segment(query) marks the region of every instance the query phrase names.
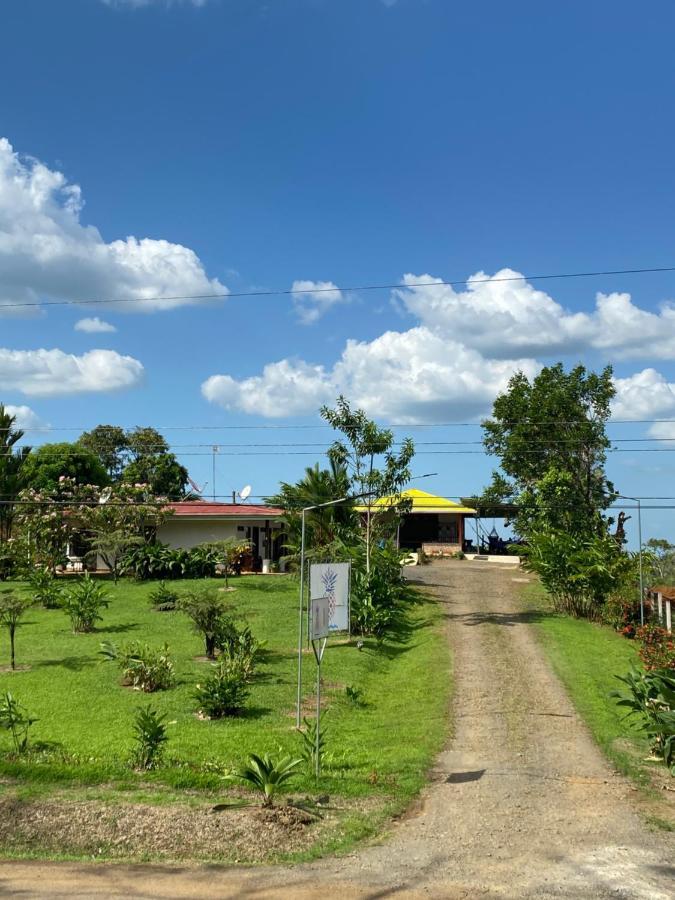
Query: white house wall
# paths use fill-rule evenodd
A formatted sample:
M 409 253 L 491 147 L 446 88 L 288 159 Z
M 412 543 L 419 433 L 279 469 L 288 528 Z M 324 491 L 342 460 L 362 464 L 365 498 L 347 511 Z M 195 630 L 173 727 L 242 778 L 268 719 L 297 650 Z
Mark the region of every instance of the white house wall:
M 188 549 L 204 543 L 233 539 L 246 540 L 247 527 L 258 527 L 263 531 L 265 526 L 265 520 L 255 519 L 229 521 L 225 520 L 214 520 L 173 518 L 168 520 L 159 527 L 157 534 L 157 540 L 175 549 L 181 548 Z M 271 521 L 269 527 L 274 527 Z

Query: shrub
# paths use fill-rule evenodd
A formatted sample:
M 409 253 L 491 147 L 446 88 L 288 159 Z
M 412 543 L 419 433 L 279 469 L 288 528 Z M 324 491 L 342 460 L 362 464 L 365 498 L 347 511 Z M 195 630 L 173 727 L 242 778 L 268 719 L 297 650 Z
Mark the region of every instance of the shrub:
M 93 580 L 87 573 L 65 592 L 61 605 L 70 618 L 73 631 L 77 633 L 88 633 L 94 630 L 96 622 L 101 620 L 101 611 L 109 606 L 109 602 L 106 598 L 107 592 L 101 584 Z
M 452 559 L 458 560 L 462 560 L 466 559 L 466 557 L 465 553 L 461 550 L 452 553 Z
M 400 552 L 391 542 L 382 546 L 372 548 L 370 572 L 366 572 L 360 548 L 351 548 L 350 554 L 354 561 L 352 574 L 351 628 L 354 633 L 374 637 L 381 643 L 388 637 L 401 637 L 407 629 L 407 610 L 417 599 L 418 595 L 402 575 L 401 564 L 406 555 L 406 551 Z
M 149 770 L 157 767 L 163 755 L 168 738 L 165 721 L 167 715 L 157 713 L 152 707 L 137 709 L 133 729 L 133 734 L 135 745 L 132 755 L 132 765 L 136 768 Z
M 636 632 L 640 625 L 641 615 L 640 602 L 638 597 L 627 598 L 622 595 L 611 595 L 602 608 L 602 621 L 626 637 L 631 639 L 636 636 Z
M 227 716 L 238 715 L 244 707 L 249 692 L 246 682 L 239 673 L 230 671 L 224 661 L 220 661 L 212 665 L 212 671 L 203 683 L 196 685 L 195 697 L 198 707 L 198 712 L 203 718 L 218 719 Z
M 133 574 L 137 580 L 160 579 L 196 578 L 215 577 L 217 565 L 221 562 L 221 554 L 217 548 L 208 544 L 199 545 L 190 549 L 174 548 L 158 543 L 154 544 L 143 544 L 130 550 L 124 557 L 121 565 L 124 570 Z
M 649 624 L 636 629 L 636 637 L 641 643 L 639 654 L 644 665 L 647 670 L 666 670 L 675 671 L 675 638 L 673 634 L 660 626 Z
M 229 632 L 234 626 L 229 616 L 226 602 L 216 589 L 198 589 L 187 593 L 177 602 L 177 607 L 191 619 L 195 631 L 203 636 L 205 645 L 205 655 L 211 659 L 215 658 L 216 648 L 223 645 Z
M 29 730 L 36 720 L 28 715 L 27 711 L 13 696 L 10 692 L 6 692 L 0 699 L 0 728 L 10 732 L 15 751 L 22 754 L 27 749 Z
M 61 587 L 52 573 L 48 568 L 36 567 L 31 570 L 28 575 L 28 581 L 31 593 L 35 603 L 40 605 L 47 609 L 56 609 L 60 607 L 62 594 Z
M 118 650 L 113 643 L 107 642 L 101 643 L 101 652 L 107 660 L 116 660 L 119 664 L 122 671 L 123 684 L 148 693 L 167 689 L 173 686 L 175 679 L 174 665 L 169 653 L 169 648 L 166 643 L 159 651 L 137 640 Z
M 167 586 L 163 579 L 157 588 L 149 592 L 148 599 L 155 610 L 162 612 L 175 610 L 179 596 L 178 592 Z
M 10 664 L 13 671 L 15 668 L 15 633 L 21 619 L 25 613 L 32 604 L 31 600 L 17 594 L 11 590 L 5 590 L 0 593 L 0 626 L 6 626 L 9 632 L 10 650 Z
M 229 628 L 223 630 L 218 639 L 218 646 L 221 651 L 219 659 L 229 672 L 239 675 L 244 682 L 251 682 L 259 653 L 264 645 L 256 639 L 248 625 L 240 631 L 232 622 Z
M 302 764 L 302 759 L 293 759 L 289 756 L 276 760 L 268 755 L 259 756 L 255 754 L 251 754 L 247 765 L 227 776 L 227 780 L 241 780 L 256 790 L 263 794 L 263 806 L 271 807 L 275 796 L 279 788 L 295 776 L 297 768 Z
M 618 699 L 617 705 L 628 709 L 627 716 L 637 718 L 639 727 L 647 734 L 651 741 L 653 753 L 661 758 L 675 775 L 675 675 L 672 670 L 661 669 L 645 672 L 633 668 L 626 676 L 616 677 L 628 687 L 627 694 L 616 691 L 609 695 Z

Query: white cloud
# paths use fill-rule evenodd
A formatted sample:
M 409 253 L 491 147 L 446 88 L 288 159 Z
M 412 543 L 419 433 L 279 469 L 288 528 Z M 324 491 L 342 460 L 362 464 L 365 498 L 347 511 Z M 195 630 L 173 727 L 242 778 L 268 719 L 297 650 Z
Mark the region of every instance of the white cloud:
M 28 406 L 24 405 L 17 406 L 9 404 L 5 404 L 5 411 L 10 415 L 14 416 L 16 420 L 16 426 L 20 429 L 46 429 L 47 427 L 40 417 Z
M 97 317 L 86 317 L 77 321 L 74 327 L 75 331 L 81 331 L 87 333 L 112 333 L 117 331 L 115 326 Z
M 122 301 L 140 297 L 142 302 L 121 304 L 124 310 L 145 311 L 174 308 L 189 301 L 154 300 L 149 298 L 224 293 L 228 290 L 216 279 L 209 279 L 200 260 L 192 249 L 168 241 L 132 236 L 106 243 L 94 226 L 81 224 L 80 218 L 83 202 L 80 186 L 69 182 L 61 172 L 50 169 L 38 160 L 20 157 L 5 138 L 0 138 L 0 311 L 3 304 L 34 303 L 46 298 L 72 300 L 108 298 Z
M 668 383 L 664 376 L 652 368 L 647 368 L 626 378 L 615 378 L 616 395 L 612 404 L 612 418 L 623 420 L 646 420 L 662 417 L 667 417 L 675 414 L 675 384 Z
M 627 293 L 597 294 L 593 312 L 570 312 L 546 293 L 533 287 L 520 273 L 510 269 L 501 269 L 490 282 L 485 272 L 478 272 L 468 280 L 466 290 L 458 291 L 429 275 L 404 275 L 402 287 L 393 293 L 405 308 L 431 329 L 447 334 L 489 356 L 507 358 L 517 355 L 543 355 L 581 353 L 588 350 L 598 350 L 622 358 L 644 358 L 675 359 L 675 304 L 663 303 L 656 314 L 637 307 Z
M 495 394 L 506 387 L 509 377 L 519 368 L 533 376 L 539 367 L 534 360 L 497 361 L 485 359 L 477 352 L 442 338 L 421 326 L 406 332 L 388 332 L 371 342 L 349 341 L 340 359 L 331 371 L 299 361 L 285 359 L 265 366 L 260 375 L 238 381 L 228 375 L 214 375 L 202 384 L 202 392 L 207 399 L 228 409 L 270 417 L 279 417 L 314 413 L 322 403 L 331 402 L 341 392 L 372 415 L 401 424 L 411 424 L 461 416 L 474 418 L 488 412 Z
M 305 414 L 310 411 L 316 411 L 320 405 L 334 399 L 336 390 L 332 377 L 320 366 L 311 366 L 301 361 L 282 360 L 265 366 L 261 374 L 237 381 L 228 375 L 213 375 L 202 384 L 202 393 L 206 399 L 228 410 L 240 410 L 247 413 L 273 418 Z
M 143 366 L 139 361 L 129 356 L 123 356 L 114 351 L 96 349 L 79 356 L 68 354 L 58 349 L 47 350 L 43 349 L 29 351 L 0 349 L 0 390 L 14 390 L 29 396 L 55 396 L 86 392 L 106 392 L 133 387 L 140 383 L 144 374 Z
M 316 321 L 333 306 L 344 301 L 344 296 L 338 287 L 331 281 L 295 280 L 292 286 L 294 307 L 302 324 L 310 324 Z

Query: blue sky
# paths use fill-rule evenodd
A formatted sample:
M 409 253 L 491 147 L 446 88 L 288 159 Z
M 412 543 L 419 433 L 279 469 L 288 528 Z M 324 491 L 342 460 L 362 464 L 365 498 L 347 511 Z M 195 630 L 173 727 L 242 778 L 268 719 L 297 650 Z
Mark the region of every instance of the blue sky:
M 20 409 L 24 422 L 52 425 L 50 434 L 31 432 L 35 441 L 67 438 L 99 422 L 185 426 L 313 425 L 317 407 L 342 390 L 374 416 L 423 441 L 479 440 L 479 428 L 421 428 L 437 422 L 477 421 L 517 367 L 534 374 L 546 362 L 614 364 L 619 388 L 617 419 L 675 418 L 675 274 L 407 288 L 403 284 L 484 276 L 667 266 L 674 263 L 672 154 L 674 73 L 671 48 L 675 11 L 671 3 L 571 2 L 557 5 L 437 0 L 214 0 L 161 2 L 10 0 L 3 5 L 3 52 L 0 58 L 0 390 L 2 400 Z M 185 444 L 325 443 L 329 436 L 323 429 L 166 430 L 196 481 L 212 481 L 208 449 Z M 224 448 L 218 459 L 218 494 L 250 483 L 262 495 L 312 462 L 314 448 L 284 448 L 302 455 L 252 455 L 262 448 Z M 428 451 L 468 448 L 421 446 L 415 471 L 440 473 L 424 485 L 449 496 L 481 489 L 493 464 L 478 454 L 431 455 Z M 612 453 L 609 470 L 624 494 L 674 495 L 672 452 Z M 112 300 L 295 287 L 323 293 L 182 303 L 149 299 L 138 305 L 16 308 L 8 303 L 95 298 Z M 610 428 L 615 438 L 675 438 L 675 425 L 634 423 Z M 647 511 L 645 531 L 675 538 L 671 512 Z M 349 286 L 401 283 L 399 291 L 346 291 Z M 667 452 L 670 443 L 638 444 Z

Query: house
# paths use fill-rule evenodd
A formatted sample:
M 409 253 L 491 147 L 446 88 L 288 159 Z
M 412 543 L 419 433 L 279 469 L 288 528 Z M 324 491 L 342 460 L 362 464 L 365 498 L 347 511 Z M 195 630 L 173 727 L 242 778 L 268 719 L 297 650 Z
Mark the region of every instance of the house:
M 203 543 L 235 539 L 248 542 L 252 549 L 254 568 L 261 568 L 263 560 L 278 561 L 281 551 L 283 510 L 275 507 L 242 503 L 220 503 L 201 500 L 176 502 L 168 504 L 173 513 L 157 528 L 157 540 L 171 547 L 189 549 Z
M 382 513 L 392 509 L 403 499 L 412 501 L 410 510 L 404 514 L 398 528 L 398 543 L 400 547 L 414 551 L 422 551 L 428 556 L 448 556 L 462 550 L 465 544 L 465 519 L 474 517 L 476 513 L 474 509 L 418 489 L 408 489 L 399 494 L 377 499 L 370 507 L 371 514 Z M 367 513 L 368 506 L 358 506 L 358 512 Z

